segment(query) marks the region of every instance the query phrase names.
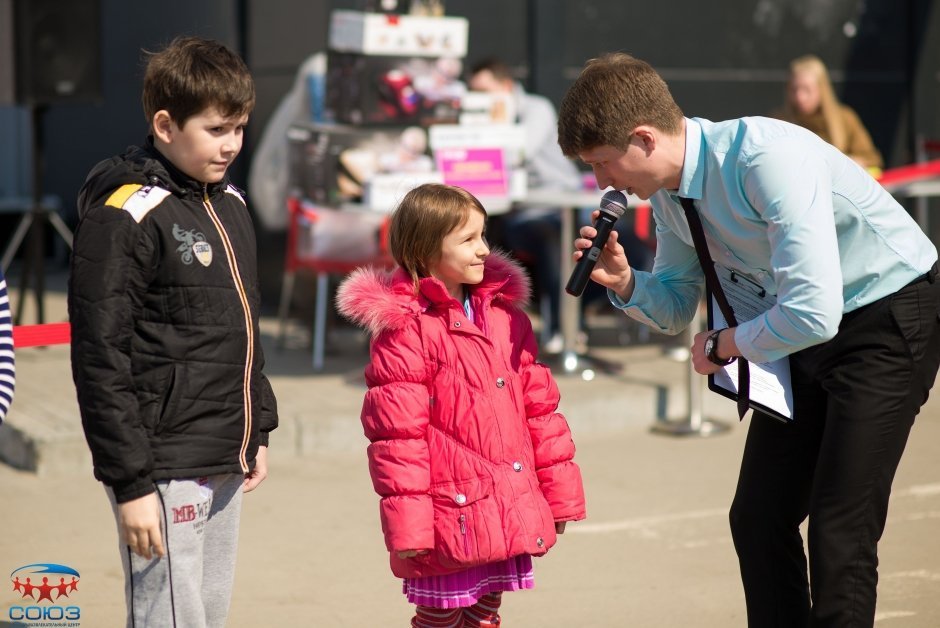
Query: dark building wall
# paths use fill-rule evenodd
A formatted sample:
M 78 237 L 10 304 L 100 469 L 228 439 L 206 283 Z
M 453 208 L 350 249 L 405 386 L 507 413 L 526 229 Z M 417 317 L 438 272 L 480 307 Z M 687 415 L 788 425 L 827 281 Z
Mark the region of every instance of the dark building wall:
M 236 3 L 229 0 L 163 0 L 157 5 L 134 3 L 121 0 L 102 0 L 102 99 L 100 103 L 51 105 L 45 115 L 46 159 L 45 187 L 62 198 L 67 211 L 74 210 L 74 199 L 89 169 L 100 160 L 120 152 L 129 145 L 141 142 L 147 134 L 147 124 L 142 111 L 140 98 L 144 50 L 157 50 L 177 35 L 199 35 L 217 39 L 236 48 L 240 48 Z
M 781 102 L 787 61 L 812 51 L 829 63 L 840 95 L 859 111 L 891 165 L 910 160 L 910 140 L 917 129 L 932 137 L 940 136 L 937 107 L 940 102 L 938 16 L 929 0 L 729 0 L 719 3 L 600 0 L 448 0 L 447 14 L 466 16 L 470 22 L 469 63 L 493 53 L 507 60 L 527 86 L 558 102 L 586 59 L 609 50 L 623 50 L 651 61 L 669 82 L 679 103 L 688 114 L 716 119 L 764 113 Z M 68 207 L 87 170 L 99 159 L 140 140 L 147 130 L 139 105 L 142 50 L 156 48 L 177 34 L 196 34 L 217 38 L 243 52 L 258 83 L 258 104 L 251 122 L 245 152 L 233 174 L 243 181 L 251 151 L 272 111 L 291 86 L 297 67 L 307 56 L 325 48 L 330 9 L 363 7 L 362 0 L 307 1 L 297 0 L 164 0 L 158 10 L 142 10 L 138 3 L 102 0 L 102 99 L 101 103 L 51 105 L 45 115 L 46 159 L 45 188 L 61 196 Z
M 645 59 L 661 72 L 685 114 L 717 120 L 748 115 L 764 115 L 782 103 L 789 60 L 808 53 L 816 54 L 829 66 L 838 95 L 859 112 L 890 165 L 909 161 L 910 120 L 909 111 L 914 59 L 925 58 L 923 26 L 931 4 L 928 0 L 728 0 L 720 3 L 583 0 L 576 2 L 550 0 L 533 3 L 539 36 L 535 44 L 538 88 L 557 102 L 587 59 L 607 51 L 621 50 Z
M 716 119 L 766 113 L 781 102 L 788 61 L 811 51 L 829 63 L 840 96 L 859 112 L 891 166 L 911 161 L 914 133 L 940 138 L 940 14 L 929 0 L 729 0 L 719 3 L 625 0 L 447 0 L 447 14 L 467 17 L 470 24 L 467 65 L 489 54 L 504 58 L 529 89 L 546 95 L 557 105 L 586 59 L 611 50 L 622 50 L 646 59 L 661 71 L 687 115 Z M 258 103 L 247 133 L 246 146 L 232 173 L 235 181 L 244 186 L 251 152 L 272 112 L 290 88 L 301 61 L 326 47 L 330 11 L 334 8 L 362 9 L 364 0 L 164 0 L 158 4 L 102 0 L 102 102 L 90 104 L 51 105 L 44 117 L 46 168 L 44 189 L 63 198 L 66 221 L 74 223 L 74 197 L 87 172 L 97 161 L 143 139 L 147 129 L 140 107 L 142 49 L 155 49 L 181 33 L 218 38 L 241 52 L 254 73 L 258 89 Z M 0 152 L 0 167 L 22 171 L 30 161 Z M 15 224 L 9 216 L 0 216 L 0 246 Z M 283 234 L 262 234 L 265 248 L 282 247 Z M 28 176 L 6 176 L 4 181 L 29 181 Z M 263 256 L 277 263 L 281 252 Z
M 61 198 L 63 218 L 72 226 L 76 222 L 75 197 L 87 173 L 95 163 L 143 140 L 148 130 L 140 102 L 143 50 L 155 50 L 177 35 L 190 34 L 215 38 L 240 49 L 238 3 L 231 0 L 162 0 L 158 3 L 127 2 L 123 0 L 101 0 L 101 98 L 99 102 L 49 104 L 39 119 L 42 128 L 44 161 L 42 189 Z M 15 154 L 5 150 L 0 153 L 0 168 L 4 169 L 4 195 L 29 195 L 31 190 L 30 117 L 24 107 L 0 106 L 0 126 L 4 143 L 15 142 L 17 147 Z M 21 216 L 0 213 L 0 246 L 4 250 Z M 63 251 L 58 240 L 49 236 L 50 250 Z

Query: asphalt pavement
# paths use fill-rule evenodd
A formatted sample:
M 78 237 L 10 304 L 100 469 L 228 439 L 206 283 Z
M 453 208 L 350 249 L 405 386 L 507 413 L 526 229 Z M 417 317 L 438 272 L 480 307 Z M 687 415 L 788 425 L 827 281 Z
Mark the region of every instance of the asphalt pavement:
M 593 316 L 590 351 L 616 370 L 598 369 L 593 379 L 558 373 L 562 405 L 573 432 L 586 487 L 588 520 L 570 525 L 553 550 L 536 561 L 536 589 L 505 595 L 502 614 L 506 628 L 567 627 L 731 628 L 745 626 L 744 603 L 727 518 L 749 419 L 738 423 L 733 403 L 706 391 L 701 416 L 728 430 L 677 436 L 653 428 L 689 425 L 688 368 L 659 342 L 621 343 L 627 332 L 616 317 Z M 293 321 L 285 348 L 275 346 L 276 320 L 263 320 L 267 370 L 279 400 L 281 426 L 271 437 L 269 479 L 245 498 L 230 627 L 407 627 L 411 610 L 387 564 L 358 415 L 364 389 L 365 338 L 356 331 L 334 323 L 323 373 L 311 370 L 307 321 Z M 38 563 L 66 565 L 80 573 L 80 585 L 65 601 L 79 612 L 83 628 L 122 627 L 124 603 L 115 527 L 104 491 L 93 478 L 81 432 L 66 346 L 19 350 L 17 354 L 17 392 L 9 422 L 0 429 L 0 493 L 0 572 L 12 573 L 22 566 Z M 895 482 L 887 530 L 882 542 L 877 626 L 881 628 L 936 628 L 940 623 L 940 405 L 935 394 L 918 419 Z M 29 603 L 8 585 L 0 587 L 0 628 L 6 628 L 28 605 L 50 608 L 49 603 Z M 54 280 L 47 298 L 47 321 L 64 320 L 64 299 Z

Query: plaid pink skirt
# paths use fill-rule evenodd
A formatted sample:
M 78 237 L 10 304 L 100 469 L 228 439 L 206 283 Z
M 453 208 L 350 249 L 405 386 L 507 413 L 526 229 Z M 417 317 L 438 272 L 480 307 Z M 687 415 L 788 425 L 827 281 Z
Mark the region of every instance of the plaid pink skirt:
M 488 593 L 529 589 L 534 588 L 534 575 L 531 555 L 524 554 L 502 561 L 473 567 L 461 572 L 440 576 L 432 576 L 417 578 L 407 578 L 403 580 L 403 592 L 411 603 L 423 606 L 448 609 L 467 607 L 471 606 Z

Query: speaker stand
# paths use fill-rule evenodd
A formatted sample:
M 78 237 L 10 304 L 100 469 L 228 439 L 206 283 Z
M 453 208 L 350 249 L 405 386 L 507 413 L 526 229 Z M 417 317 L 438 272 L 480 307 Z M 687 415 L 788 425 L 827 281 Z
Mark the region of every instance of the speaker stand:
M 29 240 L 27 254 L 24 260 L 20 286 L 20 292 L 14 320 L 14 324 L 22 324 L 22 314 L 31 278 L 33 292 L 36 301 L 37 323 L 44 324 L 45 256 L 45 227 L 47 220 L 71 249 L 72 245 L 72 234 L 53 206 L 43 203 L 42 187 L 44 162 L 42 128 L 42 117 L 46 109 L 45 105 L 35 104 L 30 106 L 32 155 L 32 200 L 29 211 L 22 217 L 2 258 L 2 266 L 4 270 L 12 260 L 20 246 L 29 234 Z

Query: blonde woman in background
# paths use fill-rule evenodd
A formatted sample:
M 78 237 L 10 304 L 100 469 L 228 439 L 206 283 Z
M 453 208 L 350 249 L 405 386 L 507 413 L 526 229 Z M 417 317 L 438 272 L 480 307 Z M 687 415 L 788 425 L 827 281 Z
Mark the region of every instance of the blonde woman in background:
M 787 85 L 785 106 L 771 113 L 772 117 L 784 120 L 809 129 L 877 176 L 883 166 L 882 157 L 874 145 L 869 134 L 855 111 L 837 100 L 826 66 L 819 58 L 813 55 L 806 55 L 793 60 L 790 65 L 790 74 Z

